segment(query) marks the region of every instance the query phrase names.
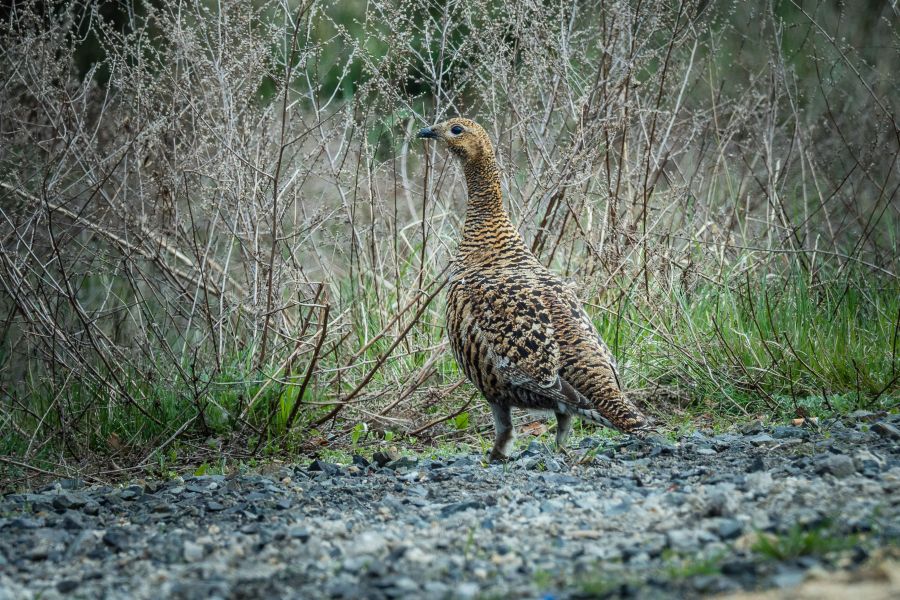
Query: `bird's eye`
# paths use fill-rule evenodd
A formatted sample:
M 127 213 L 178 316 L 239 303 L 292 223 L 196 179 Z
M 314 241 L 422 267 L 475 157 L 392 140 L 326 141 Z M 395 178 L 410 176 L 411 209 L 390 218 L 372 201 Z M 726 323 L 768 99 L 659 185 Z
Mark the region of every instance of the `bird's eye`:
M 454 125 L 450 130 L 453 135 L 460 135 L 464 130 L 463 126 L 459 125 Z

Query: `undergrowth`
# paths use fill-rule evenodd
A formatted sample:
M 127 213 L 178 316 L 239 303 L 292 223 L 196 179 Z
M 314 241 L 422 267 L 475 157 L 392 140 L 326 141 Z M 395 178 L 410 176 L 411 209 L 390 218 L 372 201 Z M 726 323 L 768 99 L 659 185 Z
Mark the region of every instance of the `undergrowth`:
M 538 259 L 575 284 L 636 400 L 676 432 L 698 425 L 721 430 L 739 421 L 896 410 L 900 388 L 900 304 L 896 93 L 896 31 L 889 8 L 847 12 L 838 4 L 668 2 L 502 3 L 491 0 L 335 3 L 111 3 L 99 19 L 90 1 L 56 5 L 27 0 L 0 14 L 0 244 L 0 487 L 19 485 L 28 478 L 89 474 L 102 480 L 145 470 L 260 460 L 388 445 L 421 449 L 490 444 L 489 412 L 446 350 L 443 287 L 465 214 L 464 178 L 450 158 L 415 142 L 415 129 L 457 114 L 478 118 L 495 142 L 508 211 Z M 581 424 L 579 435 L 605 435 Z

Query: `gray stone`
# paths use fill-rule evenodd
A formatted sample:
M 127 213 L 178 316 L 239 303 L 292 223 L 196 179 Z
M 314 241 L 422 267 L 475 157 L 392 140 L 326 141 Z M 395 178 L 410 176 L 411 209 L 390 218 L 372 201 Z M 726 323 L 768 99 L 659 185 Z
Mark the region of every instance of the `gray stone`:
M 57 591 L 63 594 L 68 594 L 76 590 L 80 586 L 80 581 L 73 579 L 63 579 L 56 584 Z
M 736 492 L 733 488 L 721 489 L 717 487 L 709 490 L 703 506 L 704 511 L 703 516 L 712 517 L 731 516 L 734 512 L 737 504 L 735 496 Z M 723 488 L 728 484 L 722 484 Z
M 335 475 L 340 473 L 340 467 L 332 463 L 331 463 L 317 459 L 310 463 L 307 470 L 313 472 L 323 472 L 328 475 Z
M 52 504 L 54 508 L 60 510 L 83 508 L 87 502 L 85 498 L 79 495 L 78 495 L 65 492 L 54 496 Z
M 356 537 L 349 549 L 353 552 L 353 555 L 369 555 L 378 554 L 386 548 L 387 544 L 387 540 L 382 534 L 372 531 L 366 531 Z
M 759 434 L 747 437 L 746 440 L 754 446 L 759 447 L 776 445 L 777 441 L 771 435 L 764 433 L 759 433 Z
M 422 478 L 418 470 L 412 469 L 414 470 L 407 470 L 401 473 L 397 473 L 396 477 L 398 481 L 413 482 L 420 481 Z M 394 484 L 395 491 L 403 491 L 403 486 L 399 483 Z
M 862 410 L 856 410 L 847 415 L 850 419 L 858 421 L 870 421 L 875 420 L 879 416 L 876 414 L 868 411 Z
M 432 598 L 441 598 L 449 596 L 451 588 L 450 585 L 443 582 L 429 580 L 424 583 L 423 590 L 426 596 Z
M 114 550 L 118 552 L 126 550 L 130 547 L 130 541 L 128 533 L 124 530 L 120 528 L 113 528 L 106 531 L 102 539 L 105 544 Z
M 45 519 L 39 518 L 17 517 L 9 521 L 9 528 L 14 529 L 18 529 L 29 530 L 43 527 L 45 523 Z
M 583 482 L 583 480 L 564 473 L 544 473 L 538 476 L 542 481 L 553 486 L 569 486 L 576 485 Z
M 418 460 L 411 457 L 403 456 L 385 465 L 385 468 L 393 470 L 407 469 L 415 467 L 418 465 Z
M 766 470 L 766 462 L 762 456 L 754 456 L 752 461 L 747 466 L 746 471 L 749 473 L 755 473 Z
M 186 540 L 183 545 L 182 551 L 182 555 L 185 561 L 190 562 L 195 562 L 201 560 L 205 554 L 205 549 L 202 545 L 189 540 Z
M 547 450 L 543 444 L 537 441 L 531 441 L 528 445 L 526 449 L 522 452 L 522 456 L 535 456 L 544 454 L 548 454 Z
M 745 424 L 740 427 L 740 431 L 745 435 L 750 435 L 759 433 L 764 431 L 764 427 L 762 423 L 758 421 L 755 421 L 750 423 Z
M 134 500 L 143 495 L 144 494 L 144 490 L 143 486 L 137 485 L 132 485 L 127 487 L 120 492 L 120 497 L 124 500 Z
M 428 489 L 421 485 L 413 485 L 406 490 L 409 495 L 424 498 L 428 496 Z
M 419 586 L 414 580 L 409 577 L 403 576 L 384 577 L 377 581 L 377 585 L 383 589 L 387 590 L 390 596 L 400 598 L 406 598 L 413 597 L 420 590 Z
M 474 598 L 479 594 L 480 589 L 477 583 L 470 582 L 466 582 L 458 585 L 455 590 L 455 595 L 461 600 L 466 600 Z
M 604 514 L 607 516 L 613 517 L 621 515 L 628 513 L 631 508 L 631 503 L 627 501 L 618 502 L 611 505 L 604 510 Z
M 777 439 L 790 439 L 794 438 L 803 439 L 808 437 L 808 430 L 799 427 L 791 426 L 775 426 L 772 431 L 772 436 Z
M 667 546 L 668 541 L 667 536 L 657 533 L 645 534 L 641 540 L 640 547 L 651 557 L 657 557 L 661 555 Z
M 213 485 L 214 482 L 207 482 L 201 481 L 199 482 L 193 482 L 189 483 L 185 486 L 185 490 L 189 492 L 197 493 L 202 494 L 208 494 L 216 488 Z
M 854 454 L 853 459 L 858 470 L 865 471 L 872 475 L 876 474 L 884 468 L 886 462 L 884 458 L 867 450 L 860 450 Z
M 802 583 L 805 577 L 804 571 L 799 569 L 786 569 L 782 570 L 771 578 L 773 585 L 780 588 L 787 588 L 794 587 Z
M 478 466 L 481 462 L 480 459 L 472 456 L 462 456 L 452 461 L 451 465 L 455 468 L 465 468 Z
M 63 528 L 70 530 L 80 530 L 85 528 L 85 523 L 81 513 L 69 510 L 63 516 L 61 524 Z
M 853 461 L 848 455 L 841 454 L 829 455 L 817 460 L 817 464 L 816 469 L 818 473 L 828 473 L 840 478 L 850 476 L 856 472 L 856 467 Z
M 677 507 L 683 505 L 688 500 L 688 495 L 684 493 L 676 491 L 666 493 L 663 497 L 663 501 L 668 505 Z
M 768 471 L 756 471 L 747 475 L 744 481 L 746 490 L 758 497 L 767 494 L 772 487 L 774 483 L 771 473 Z
M 396 450 L 392 449 L 381 451 L 377 451 L 373 453 L 373 461 L 379 468 L 384 467 L 389 463 L 399 459 L 401 455 Z
M 544 464 L 544 458 L 539 456 L 533 456 L 529 457 L 523 453 L 524 460 L 520 461 L 523 468 L 527 470 L 539 471 L 543 471 L 545 469 Z
M 551 499 L 543 501 L 540 506 L 540 511 L 544 513 L 555 514 L 559 514 L 565 510 L 566 506 L 561 500 L 553 498 L 555 499 Z
M 221 599 L 230 597 L 228 582 L 222 580 L 206 581 L 198 581 L 191 580 L 187 581 L 177 581 L 172 584 L 171 591 L 172 597 L 187 600 Z
M 900 492 L 900 449 L 895 441 L 868 430 L 865 446 L 852 441 L 863 425 L 856 421 L 857 429 L 839 428 L 827 440 L 819 430 L 773 427 L 753 432 L 779 441 L 754 448 L 744 436 L 697 434 L 683 440 L 676 453 L 649 456 L 645 446 L 624 439 L 606 444 L 613 450 L 600 464 L 566 464 L 541 442 L 530 446 L 529 454 L 507 465 L 486 466 L 480 453 L 418 460 L 416 468 L 380 469 L 354 464 L 334 476 L 306 471 L 307 465 L 277 465 L 267 476 L 237 472 L 226 478 L 202 477 L 146 482 L 141 493 L 125 501 L 122 488 L 91 486 L 72 491 L 55 485 L 40 493 L 25 492 L 0 497 L 0 590 L 14 590 L 12 597 L 29 597 L 25 591 L 61 598 L 60 581 L 78 585 L 71 593 L 80 597 L 169 597 L 192 598 L 336 596 L 386 598 L 531 597 L 565 593 L 561 583 L 588 580 L 602 570 L 604 577 L 629 581 L 607 593 L 615 597 L 689 597 L 729 593 L 737 587 L 784 584 L 811 568 L 834 566 L 832 558 L 800 557 L 786 561 L 760 556 L 737 539 L 755 529 L 781 536 L 795 528 L 816 529 L 828 515 L 847 514 L 840 531 L 864 533 L 867 545 L 846 557 L 859 562 L 889 539 L 899 538 L 900 505 L 890 501 Z M 721 572 L 670 579 L 669 564 L 715 556 Z M 837 477 L 820 465 L 848 458 L 861 476 Z M 64 493 L 81 498 L 81 509 L 54 499 Z M 559 474 L 548 470 L 547 458 L 560 464 Z M 540 462 L 543 470 L 529 471 L 523 466 Z M 897 426 L 888 414 L 880 421 Z
M 77 490 L 85 487 L 85 483 L 83 479 L 77 478 L 67 478 L 58 480 L 49 486 L 48 487 L 52 489 L 71 490 Z
M 696 575 L 691 578 L 691 582 L 697 590 L 705 594 L 720 594 L 725 592 L 732 591 L 739 588 L 736 583 L 727 578 L 720 575 Z
M 737 519 L 728 519 L 722 519 L 716 527 L 716 532 L 718 536 L 724 540 L 730 540 L 739 537 L 743 531 L 743 523 Z
M 676 529 L 667 532 L 666 536 L 669 547 L 676 551 L 687 553 L 697 551 L 700 546 L 698 530 Z
M 900 440 L 900 429 L 892 424 L 885 422 L 879 422 L 872 425 L 872 431 L 888 439 L 897 441 Z
M 47 559 L 52 556 L 57 557 L 65 548 L 67 542 L 71 539 L 71 535 L 67 531 L 49 528 L 38 529 L 34 531 L 34 536 L 25 554 L 27 558 L 33 561 L 39 561 Z
M 560 464 L 554 459 L 551 457 L 545 457 L 543 462 L 545 467 L 547 471 L 552 472 L 560 472 L 561 468 Z
M 649 457 L 653 457 L 669 455 L 673 455 L 675 452 L 675 446 L 671 444 L 664 444 L 656 443 L 658 444 L 653 444 L 650 450 Z
M 455 513 L 473 509 L 481 509 L 486 506 L 484 502 L 479 500 L 472 500 L 470 501 L 460 502 L 445 506 L 441 510 L 441 514 L 444 516 L 448 516 Z
M 746 576 L 755 577 L 757 572 L 758 567 L 756 562 L 751 560 L 737 559 L 732 560 L 728 560 L 722 563 L 721 568 L 722 573 L 731 576 Z

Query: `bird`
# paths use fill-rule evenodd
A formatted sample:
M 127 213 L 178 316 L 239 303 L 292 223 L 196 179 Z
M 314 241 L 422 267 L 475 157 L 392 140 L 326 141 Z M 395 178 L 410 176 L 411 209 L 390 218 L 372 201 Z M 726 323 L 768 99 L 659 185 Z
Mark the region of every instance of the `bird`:
M 509 459 L 515 436 L 511 413 L 513 407 L 554 412 L 557 423 L 555 446 L 564 453 L 574 416 L 644 439 L 655 430 L 654 422 L 637 407 L 624 392 L 614 356 L 596 330 L 571 285 L 546 268 L 528 248 L 504 207 L 500 176 L 493 146 L 487 132 L 473 120 L 456 117 L 419 130 L 416 137 L 443 143 L 461 163 L 467 186 L 468 196 L 463 232 L 448 274 L 446 328 L 452 353 L 467 378 L 480 390 L 491 410 L 496 435 L 488 461 L 501 463 Z

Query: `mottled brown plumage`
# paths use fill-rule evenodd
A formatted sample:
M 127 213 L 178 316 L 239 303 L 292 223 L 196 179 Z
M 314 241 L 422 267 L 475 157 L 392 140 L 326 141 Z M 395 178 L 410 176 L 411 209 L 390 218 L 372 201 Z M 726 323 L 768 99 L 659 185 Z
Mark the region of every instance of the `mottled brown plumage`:
M 514 435 L 510 407 L 551 410 L 557 415 L 557 444 L 562 449 L 570 431 L 572 415 L 640 436 L 651 428 L 650 422 L 623 393 L 614 358 L 596 331 L 575 293 L 536 259 L 510 221 L 502 200 L 500 178 L 491 142 L 483 128 L 469 119 L 455 118 L 419 131 L 419 137 L 441 140 L 462 161 L 469 197 L 463 235 L 451 272 L 448 290 L 447 327 L 451 349 L 464 372 L 484 395 L 492 410 L 497 435 L 490 459 L 499 461 L 507 457 Z

